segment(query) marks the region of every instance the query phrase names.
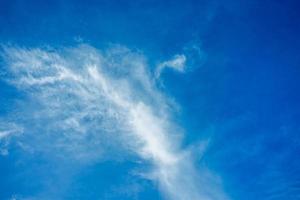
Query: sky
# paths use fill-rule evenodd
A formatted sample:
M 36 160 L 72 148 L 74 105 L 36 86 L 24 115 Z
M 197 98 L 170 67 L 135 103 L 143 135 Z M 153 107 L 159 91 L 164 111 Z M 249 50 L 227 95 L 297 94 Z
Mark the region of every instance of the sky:
M 137 1 L 97 0 L 0 0 L 0 200 L 186 200 L 300 200 L 300 67 L 300 25 L 300 3 L 292 0 L 283 1 L 205 0 L 143 0 Z

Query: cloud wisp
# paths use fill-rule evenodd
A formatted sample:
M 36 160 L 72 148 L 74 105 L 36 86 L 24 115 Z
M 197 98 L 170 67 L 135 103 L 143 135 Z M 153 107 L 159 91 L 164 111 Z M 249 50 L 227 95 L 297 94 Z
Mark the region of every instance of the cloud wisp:
M 179 72 L 184 72 L 185 70 L 186 60 L 186 56 L 183 54 L 176 54 L 174 57 L 169 60 L 159 63 L 156 69 L 155 73 L 155 77 L 158 78 L 159 78 L 162 72 L 165 68 L 170 68 Z
M 9 148 L 11 138 L 15 136 L 19 136 L 23 131 L 23 129 L 17 125 L 13 123 L 5 122 L 0 122 L 0 155 L 4 156 L 8 155 L 8 146 Z
M 23 119 L 13 122 L 23 127 L 24 131 L 20 140 L 23 145 L 29 144 L 33 151 L 39 151 L 51 155 L 57 152 L 61 155 L 70 157 L 75 160 L 89 163 L 107 156 L 114 147 L 122 148 L 137 155 L 144 160 L 151 163 L 153 170 L 147 177 L 157 183 L 164 196 L 168 199 L 181 200 L 225 200 L 225 196 L 219 186 L 207 177 L 208 172 L 203 174 L 195 169 L 190 152 L 181 148 L 180 143 L 180 133 L 171 119 L 171 107 L 168 98 L 156 87 L 155 78 L 159 78 L 162 68 L 170 67 L 180 71 L 184 71 L 185 55 L 177 55 L 172 60 L 161 63 L 154 75 L 149 71 L 146 58 L 141 54 L 120 46 L 115 46 L 104 51 L 99 50 L 87 45 L 82 45 L 74 48 L 65 48 L 58 50 L 28 49 L 13 47 L 5 47 L 2 55 L 10 75 L 8 81 L 27 95 L 26 104 L 23 108 Z

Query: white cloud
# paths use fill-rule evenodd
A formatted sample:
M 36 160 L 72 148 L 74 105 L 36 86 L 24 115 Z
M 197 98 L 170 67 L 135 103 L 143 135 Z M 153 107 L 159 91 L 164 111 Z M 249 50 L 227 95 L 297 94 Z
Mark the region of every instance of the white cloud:
M 7 130 L 8 131 L 0 131 L 0 140 L 3 138 L 8 137 L 6 136 L 10 135 L 11 132 Z
M 226 199 L 219 185 L 212 180 L 207 180 L 208 172 L 202 173 L 194 168 L 190 152 L 181 148 L 179 138 L 180 133 L 170 119 L 170 108 L 169 101 L 156 87 L 143 55 L 132 51 L 124 47 L 117 46 L 105 51 L 100 51 L 88 45 L 84 45 L 74 48 L 67 48 L 60 50 L 48 51 L 40 49 L 5 48 L 3 56 L 13 77 L 9 81 L 21 90 L 25 91 L 30 100 L 23 109 L 24 119 L 15 122 L 23 125 L 27 136 L 23 138 L 23 143 L 29 143 L 31 147 L 38 151 L 53 155 L 58 151 L 62 157 L 70 157 L 81 162 L 92 162 L 100 159 L 104 156 L 111 153 L 112 149 L 121 149 L 133 152 L 143 159 L 151 162 L 153 166 L 153 171 L 149 177 L 159 184 L 161 190 L 167 198 L 177 200 L 222 200 Z M 183 72 L 186 58 L 182 55 L 177 55 L 172 59 L 160 64 L 154 76 L 158 77 L 164 68 L 169 67 Z
M 177 71 L 182 72 L 184 72 L 185 68 L 186 60 L 186 56 L 182 54 L 177 54 L 171 59 L 158 64 L 156 69 L 155 76 L 157 78 L 161 77 L 160 76 L 160 75 L 165 68 L 170 68 Z
M 8 155 L 9 151 L 8 150 L 8 146 L 9 148 L 11 138 L 18 135 L 22 134 L 23 131 L 22 128 L 13 123 L 1 122 L 0 123 L 0 155 L 4 156 Z

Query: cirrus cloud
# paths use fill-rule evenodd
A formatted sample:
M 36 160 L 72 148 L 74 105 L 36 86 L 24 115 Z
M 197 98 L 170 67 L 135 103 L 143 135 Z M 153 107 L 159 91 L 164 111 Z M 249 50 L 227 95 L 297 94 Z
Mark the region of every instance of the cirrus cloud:
M 190 152 L 182 148 L 180 144 L 181 133 L 172 121 L 172 107 L 169 99 L 156 86 L 156 80 L 164 68 L 169 67 L 183 72 L 186 59 L 185 55 L 176 55 L 173 59 L 160 63 L 157 69 L 153 74 L 149 69 L 146 57 L 125 47 L 117 46 L 102 51 L 87 45 L 81 45 L 77 47 L 47 50 L 38 48 L 31 49 L 15 47 L 4 47 L 2 55 L 10 75 L 7 81 L 26 94 L 25 106 L 20 107 L 24 116 L 14 122 L 24 130 L 22 137 L 15 137 L 23 145 L 30 146 L 31 150 L 52 156 L 65 157 L 82 162 L 89 163 L 100 160 L 121 148 L 130 154 L 133 154 L 152 164 L 152 171 L 145 177 L 156 182 L 166 198 L 177 200 L 223 200 L 227 198 L 222 190 L 218 180 L 207 170 L 199 170 L 194 167 L 194 162 Z

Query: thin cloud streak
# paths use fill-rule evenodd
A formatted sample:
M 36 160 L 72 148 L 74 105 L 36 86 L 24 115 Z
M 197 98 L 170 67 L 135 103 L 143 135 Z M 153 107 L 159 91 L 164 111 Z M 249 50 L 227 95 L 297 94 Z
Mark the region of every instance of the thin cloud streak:
M 156 69 L 155 76 L 157 78 L 159 78 L 161 74 L 165 68 L 169 68 L 179 72 L 185 72 L 186 56 L 182 54 L 178 54 L 174 56 L 173 57 L 173 58 L 169 60 L 159 63 Z
M 6 47 L 2 55 L 12 76 L 9 82 L 27 93 L 31 100 L 38 105 L 24 109 L 26 120 L 38 125 L 29 126 L 22 122 L 15 122 L 23 125 L 29 137 L 34 138 L 38 137 L 37 141 L 42 141 L 46 139 L 52 141 L 52 145 L 48 146 L 43 143 L 39 144 L 31 144 L 36 151 L 41 151 L 51 154 L 59 149 L 60 153 L 71 155 L 73 159 L 88 162 L 101 159 L 102 155 L 109 153 L 105 145 L 121 144 L 123 148 L 133 152 L 143 159 L 152 163 L 154 169 L 148 177 L 157 183 L 166 198 L 177 200 L 222 200 L 227 199 L 219 185 L 212 180 L 205 179 L 208 173 L 203 174 L 195 169 L 190 152 L 180 147 L 179 133 L 170 118 L 172 108 L 168 99 L 162 92 L 157 89 L 154 77 L 158 78 L 165 67 L 170 67 L 183 72 L 186 58 L 184 55 L 176 55 L 172 60 L 161 63 L 152 77 L 147 65 L 146 58 L 142 55 L 120 46 L 116 46 L 105 51 L 98 50 L 88 45 L 82 45 L 75 48 L 67 48 L 60 50 L 49 51 L 40 49 L 27 49 Z M 23 144 L 29 140 L 23 139 Z M 37 136 L 37 132 L 44 133 Z M 110 140 L 111 144 L 105 144 Z

